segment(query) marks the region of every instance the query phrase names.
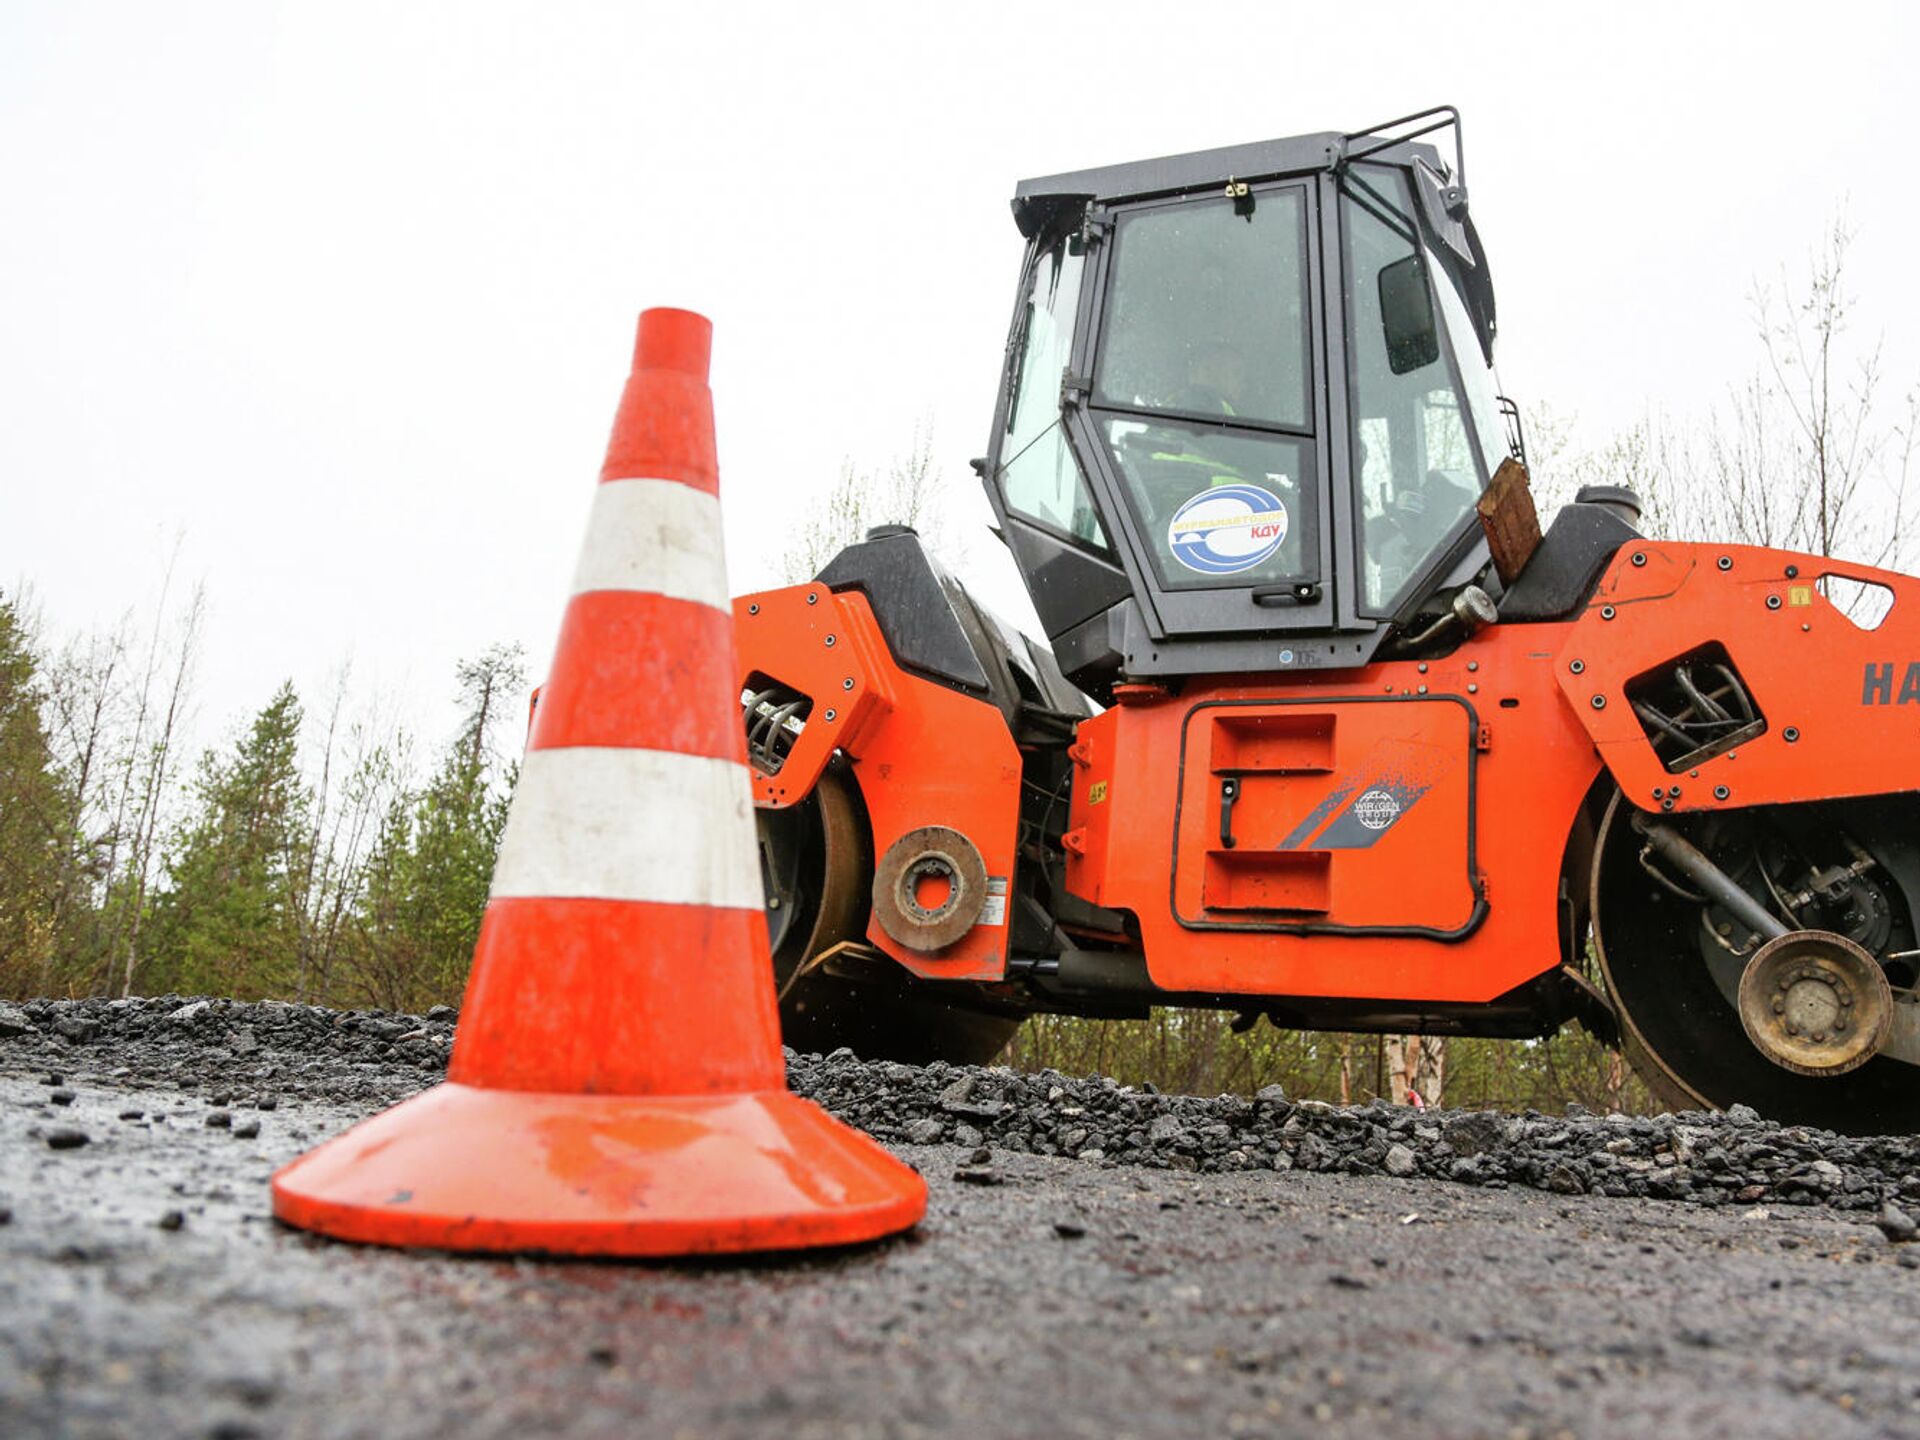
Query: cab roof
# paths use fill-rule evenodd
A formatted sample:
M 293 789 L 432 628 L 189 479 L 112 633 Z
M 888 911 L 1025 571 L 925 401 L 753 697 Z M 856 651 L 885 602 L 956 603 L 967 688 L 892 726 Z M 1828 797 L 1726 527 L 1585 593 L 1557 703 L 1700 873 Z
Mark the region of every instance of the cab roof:
M 1027 239 L 1042 231 L 1064 210 L 1081 208 L 1090 201 L 1115 201 L 1185 191 L 1234 179 L 1250 181 L 1329 168 L 1354 140 L 1373 139 L 1368 133 L 1318 132 L 1304 135 L 1191 152 L 1023 180 L 1017 184 L 1012 206 L 1017 227 Z M 1440 153 L 1430 145 L 1400 141 L 1367 155 L 1368 159 L 1407 164 L 1417 156 L 1442 169 Z

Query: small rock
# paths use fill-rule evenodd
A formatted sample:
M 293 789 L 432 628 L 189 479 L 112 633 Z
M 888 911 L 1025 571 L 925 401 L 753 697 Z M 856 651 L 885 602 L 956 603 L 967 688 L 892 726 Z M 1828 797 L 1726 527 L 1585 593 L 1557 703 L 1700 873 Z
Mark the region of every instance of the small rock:
M 436 1004 L 428 1009 L 424 1018 L 430 1021 L 440 1023 L 453 1023 L 457 1018 L 457 1010 L 453 1007 L 442 1004 Z
M 13 1005 L 0 1003 L 0 1036 L 10 1036 L 24 1034 L 33 1030 L 34 1026 L 24 1011 Z
M 1283 1086 L 1278 1083 L 1271 1083 L 1260 1088 L 1254 1096 L 1255 1101 L 1262 1105 L 1277 1107 L 1287 1105 L 1289 1099 Z
M 927 1117 L 912 1122 L 907 1126 L 906 1137 L 909 1142 L 919 1144 L 929 1144 L 939 1141 L 944 1131 L 944 1123 L 936 1118 Z
M 592 1362 L 603 1367 L 610 1367 L 617 1362 L 617 1353 L 611 1345 L 599 1345 L 591 1348 L 588 1352 L 588 1358 Z
M 1839 1186 L 1844 1178 L 1839 1166 L 1830 1161 L 1822 1159 L 1812 1162 L 1801 1177 L 1801 1183 L 1810 1188 L 1822 1190 L 1830 1190 Z
M 1887 1201 L 1882 1207 L 1874 1223 L 1889 1242 L 1899 1244 L 1911 1242 L 1920 1237 L 1920 1224 L 1891 1201 Z
M 1751 1107 L 1744 1104 L 1737 1103 L 1727 1108 L 1725 1114 L 1727 1119 L 1737 1124 L 1749 1124 L 1758 1122 L 1761 1118 L 1758 1112 Z
M 185 1024 L 192 1023 L 211 1010 L 214 1002 L 210 999 L 201 999 L 183 1005 L 171 1012 L 167 1018 L 172 1021 Z
M 51 1103 L 57 1106 L 70 1106 L 76 1098 L 73 1091 L 65 1089 L 59 1089 L 51 1092 L 48 1097 Z
M 179 1209 L 170 1209 L 162 1214 L 156 1223 L 159 1228 L 165 1231 L 180 1231 L 185 1225 L 185 1214 Z
M 1554 1193 L 1567 1195 L 1584 1193 L 1586 1188 L 1585 1182 L 1576 1170 L 1565 1164 L 1553 1167 L 1544 1181 L 1545 1188 Z
M 118 1117 L 122 1121 L 136 1121 L 144 1118 L 144 1111 L 131 1108 L 120 1111 Z
M 1455 1116 L 1446 1122 L 1442 1132 L 1444 1141 L 1451 1146 L 1457 1156 L 1464 1158 L 1478 1155 L 1498 1147 L 1504 1139 L 1504 1127 L 1499 1117 L 1489 1112 L 1475 1111 Z
M 1413 1151 L 1403 1144 L 1396 1143 L 1389 1147 L 1384 1158 L 1384 1168 L 1390 1175 L 1403 1177 L 1413 1174 L 1417 1168 L 1417 1162 Z
M 989 1165 L 992 1159 L 991 1151 L 986 1147 L 982 1146 L 974 1149 L 969 1155 L 966 1163 L 975 1166 Z
M 1075 1239 L 1084 1237 L 1086 1233 L 1085 1227 L 1077 1223 L 1068 1221 L 1056 1221 L 1053 1225 L 1054 1232 L 1059 1238 L 1068 1239 Z
M 1329 1283 L 1339 1288 L 1361 1290 L 1370 1289 L 1370 1283 L 1363 1278 L 1342 1272 L 1337 1272 L 1329 1276 Z
M 1185 1128 L 1177 1117 L 1172 1115 L 1160 1115 L 1154 1119 L 1149 1128 L 1148 1138 L 1151 1143 L 1176 1143 L 1188 1138 Z
M 974 1147 L 979 1145 L 983 1137 L 981 1132 L 970 1124 L 963 1123 L 956 1126 L 952 1137 L 955 1144 L 965 1147 Z
M 261 1111 L 271 1112 L 277 1109 L 277 1098 L 273 1096 L 263 1096 L 255 1101 L 255 1108 Z
M 77 1148 L 89 1144 L 90 1136 L 84 1131 L 73 1127 L 59 1126 L 49 1130 L 43 1135 L 46 1143 L 52 1150 L 64 1150 Z
M 237 1138 L 248 1139 L 258 1137 L 261 1127 L 259 1120 L 250 1119 L 232 1126 L 232 1134 Z
M 988 1166 L 966 1166 L 955 1170 L 953 1178 L 957 1181 L 969 1184 L 985 1186 L 1002 1184 L 1002 1178 Z
M 223 1110 L 212 1110 L 204 1117 L 204 1125 L 209 1128 L 229 1128 L 232 1124 L 232 1117 L 229 1111 Z
M 11 1223 L 13 1216 L 13 1212 L 10 1206 L 4 1205 L 0 1205 L 0 1227 Z

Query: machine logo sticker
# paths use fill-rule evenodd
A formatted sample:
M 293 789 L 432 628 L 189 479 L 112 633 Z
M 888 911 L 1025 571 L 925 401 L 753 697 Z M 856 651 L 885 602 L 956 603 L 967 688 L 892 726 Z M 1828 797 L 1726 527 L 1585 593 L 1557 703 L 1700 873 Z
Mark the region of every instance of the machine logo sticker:
M 1278 849 L 1356 850 L 1370 848 L 1397 825 L 1433 786 L 1455 772 L 1457 757 L 1444 748 L 1420 742 L 1397 740 L 1377 744 L 1363 757 L 1357 769 L 1339 780 L 1279 844 Z
M 1167 541 L 1174 558 L 1187 569 L 1203 575 L 1229 575 L 1252 569 L 1272 555 L 1287 538 L 1289 519 L 1285 504 L 1272 492 L 1254 484 L 1236 483 L 1212 487 L 1185 500 L 1168 523 Z
M 1386 790 L 1375 788 L 1367 791 L 1354 803 L 1353 812 L 1360 824 L 1370 830 L 1379 831 L 1388 828 L 1401 813 L 1401 802 Z

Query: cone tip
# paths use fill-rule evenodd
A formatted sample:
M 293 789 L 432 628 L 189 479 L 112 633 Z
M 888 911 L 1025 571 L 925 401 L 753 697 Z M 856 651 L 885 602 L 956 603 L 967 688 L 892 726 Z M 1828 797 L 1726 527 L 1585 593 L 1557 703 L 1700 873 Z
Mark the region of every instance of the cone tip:
M 688 310 L 656 306 L 645 311 L 640 315 L 633 364 L 633 371 L 661 370 L 683 372 L 704 382 L 708 379 L 712 329 L 711 322 L 704 316 Z

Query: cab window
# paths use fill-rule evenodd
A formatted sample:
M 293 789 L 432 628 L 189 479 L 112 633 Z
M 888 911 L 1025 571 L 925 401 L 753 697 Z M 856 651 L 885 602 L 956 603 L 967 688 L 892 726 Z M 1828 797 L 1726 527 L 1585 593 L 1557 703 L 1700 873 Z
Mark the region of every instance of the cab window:
M 1082 543 L 1104 549 L 1108 543 L 1061 426 L 1060 394 L 1062 377 L 1068 364 L 1083 264 L 1062 239 L 1036 256 L 1016 337 L 1018 358 L 1014 372 L 1014 394 L 1008 407 L 999 483 L 1008 509 Z
M 1404 598 L 1405 589 L 1457 532 L 1483 489 L 1484 470 L 1475 448 L 1442 317 L 1451 322 L 1458 308 L 1435 303 L 1435 294 L 1451 287 L 1420 242 L 1405 179 L 1397 169 L 1358 164 L 1343 182 L 1345 297 L 1349 325 L 1354 468 L 1361 519 L 1362 609 L 1387 614 Z

